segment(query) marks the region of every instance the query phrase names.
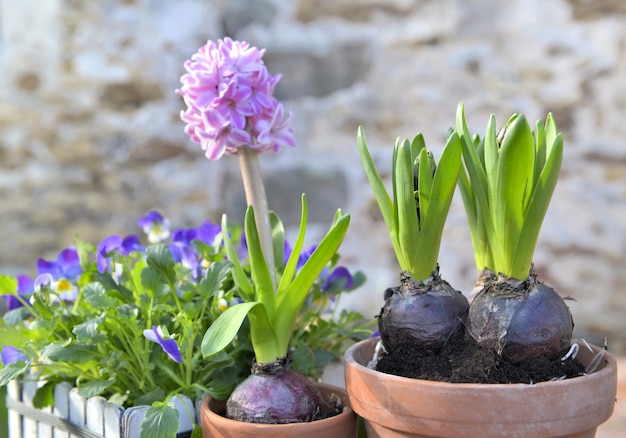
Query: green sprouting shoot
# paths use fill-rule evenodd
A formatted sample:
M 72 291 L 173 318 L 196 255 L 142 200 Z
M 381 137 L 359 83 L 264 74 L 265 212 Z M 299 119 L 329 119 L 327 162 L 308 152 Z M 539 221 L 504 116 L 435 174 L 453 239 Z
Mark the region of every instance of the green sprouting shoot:
M 408 272 L 418 281 L 425 281 L 436 269 L 442 233 L 456 185 L 461 165 L 461 143 L 457 134 L 453 133 L 448 139 L 437 166 L 432 155 L 428 152 L 422 135 L 418 134 L 412 142 L 396 140 L 393 154 L 392 175 L 393 199 L 387 191 L 367 147 L 363 127 L 359 127 L 357 141 L 363 166 L 388 229 L 396 256 L 401 269 Z
M 459 184 L 469 224 L 477 268 L 481 270 L 485 268 L 522 281 L 528 277 L 540 229 L 557 182 L 563 155 L 563 136 L 557 130 L 556 123 L 549 113 L 545 122 L 537 121 L 534 133 L 523 114 L 514 114 L 497 134 L 495 116 L 491 115 L 483 138 L 469 134 L 462 101 L 457 108 L 456 130 L 462 142 L 464 168 L 460 171 Z

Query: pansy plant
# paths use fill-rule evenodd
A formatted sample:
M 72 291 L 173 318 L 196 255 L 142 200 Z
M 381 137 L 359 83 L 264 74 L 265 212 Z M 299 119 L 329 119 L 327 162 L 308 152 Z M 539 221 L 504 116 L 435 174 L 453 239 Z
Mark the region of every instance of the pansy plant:
M 49 382 L 40 388 L 34 402 L 40 408 L 52 403 L 52 389 L 57 382 L 69 381 L 77 385 L 79 393 L 85 397 L 100 395 L 125 406 L 150 404 L 150 418 L 163 414 L 163 418 L 172 418 L 168 400 L 179 393 L 194 398 L 206 393 L 220 399 L 227 397 L 237 383 L 247 376 L 253 353 L 248 330 L 240 330 L 239 335 L 220 353 L 208 359 L 202 358 L 201 341 L 206 329 L 222 314 L 242 302 L 235 292 L 220 225 L 206 221 L 198 227 L 173 230 L 169 238 L 158 243 L 142 246 L 137 235 L 106 237 L 97 246 L 78 239 L 76 245 L 62 251 L 55 260 L 41 259 L 37 264 L 37 275 L 0 276 L 0 294 L 7 303 L 7 312 L 0 321 L 1 358 L 0 387 L 31 370 L 37 370 L 39 379 Z M 324 364 L 322 351 L 331 350 L 335 358 L 340 355 L 343 343 L 361 339 L 369 334 L 361 316 L 355 312 L 342 312 L 339 321 L 319 322 L 311 304 L 307 302 L 294 327 L 298 343 L 304 342 L 310 347 L 308 359 L 300 362 L 303 371 L 314 377 L 319 375 Z M 243 274 L 250 277 L 248 250 L 241 227 L 231 224 L 225 231 L 232 251 L 240 255 Z M 156 422 L 146 421 L 141 435 L 149 438 L 173 427 L 171 421 Z M 56 287 L 56 279 L 66 279 L 75 295 L 63 297 Z M 323 269 L 341 272 L 346 268 L 336 267 L 336 258 Z M 138 224 L 149 236 L 150 230 L 143 226 L 152 215 L 140 219 Z M 319 276 L 316 285 L 327 281 Z M 360 283 L 359 276 L 355 275 L 354 283 Z

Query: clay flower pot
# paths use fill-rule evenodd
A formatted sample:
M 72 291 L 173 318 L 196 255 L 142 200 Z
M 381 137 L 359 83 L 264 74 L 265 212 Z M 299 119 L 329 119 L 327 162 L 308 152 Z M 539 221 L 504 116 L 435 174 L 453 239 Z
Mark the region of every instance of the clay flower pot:
M 321 383 L 317 385 L 325 401 L 331 401 L 333 397 L 339 396 L 345 408 L 343 413 L 326 419 L 302 423 L 280 424 L 257 424 L 231 420 L 223 416 L 226 405 L 225 401 L 217 401 L 208 396 L 202 401 L 200 410 L 203 438 L 261 438 L 265 437 L 278 438 L 296 437 L 301 438 L 355 438 L 357 431 L 357 416 L 350 406 L 347 394 L 345 390 L 334 386 Z
M 505 436 L 528 437 L 593 437 L 597 427 L 610 417 L 614 408 L 617 383 L 617 367 L 615 358 L 607 353 L 605 357 L 605 365 L 594 373 L 583 377 L 533 384 L 458 384 L 412 379 L 386 374 L 367 368 L 367 364 L 371 359 L 378 337 L 356 343 L 345 352 L 345 371 L 346 383 L 351 405 L 357 414 L 364 418 L 368 438 L 423 437 L 500 437 Z M 585 348 L 580 348 L 579 358 L 583 364 L 587 365 L 594 355 Z M 596 353 L 600 349 L 592 345 Z

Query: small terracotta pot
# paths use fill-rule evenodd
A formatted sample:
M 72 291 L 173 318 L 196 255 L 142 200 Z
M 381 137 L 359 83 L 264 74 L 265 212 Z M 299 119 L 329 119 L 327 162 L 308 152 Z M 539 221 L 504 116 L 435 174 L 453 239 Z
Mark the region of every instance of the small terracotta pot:
M 208 396 L 203 399 L 200 410 L 203 438 L 261 438 L 265 437 L 282 438 L 355 438 L 357 433 L 357 416 L 350 406 L 346 390 L 334 386 L 320 383 L 317 386 L 324 400 L 331 401 L 332 397 L 338 396 L 345 407 L 344 412 L 338 415 L 328 418 L 311 422 L 283 424 L 259 424 L 237 421 L 226 418 L 222 414 L 225 410 L 226 401 L 217 401 Z
M 614 408 L 617 384 L 617 367 L 615 358 L 607 353 L 605 357 L 606 364 L 603 368 L 587 376 L 535 384 L 457 384 L 406 378 L 383 373 L 367 368 L 379 337 L 358 342 L 345 352 L 345 371 L 346 383 L 351 405 L 357 414 L 363 417 L 369 438 L 430 437 L 594 437 L 596 428 L 610 417 Z M 578 357 L 586 366 L 594 355 L 585 348 L 581 348 Z M 600 351 L 599 347 L 593 346 L 594 352 Z

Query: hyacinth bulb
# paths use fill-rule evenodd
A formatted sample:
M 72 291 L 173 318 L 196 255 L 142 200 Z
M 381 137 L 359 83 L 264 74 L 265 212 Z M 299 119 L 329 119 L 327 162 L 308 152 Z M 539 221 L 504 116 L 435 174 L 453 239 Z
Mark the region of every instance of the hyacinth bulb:
M 389 353 L 403 346 L 425 349 L 431 351 L 436 351 L 440 348 L 452 337 L 456 334 L 462 332 L 469 305 L 464 295 L 450 286 L 436 271 L 427 281 L 416 281 L 406 271 L 400 275 L 401 286 L 387 289 L 385 293 L 385 302 L 378 319 L 379 330 L 384 347 Z
M 526 281 L 518 281 L 500 274 L 496 280 L 491 280 L 475 297 L 471 302 L 467 324 L 467 331 L 479 345 L 494 350 L 504 358 L 513 362 L 519 362 L 539 357 L 556 358 L 565 350 L 570 347 L 573 327 L 573 319 L 568 307 L 560 296 L 549 286 L 538 281 L 533 271 Z
M 328 410 L 320 393 L 314 383 L 303 375 L 289 368 L 289 363 L 286 358 L 270 364 L 257 364 L 253 366 L 252 374 L 236 387 L 227 401 L 226 410 L 226 416 L 231 419 L 244 422 L 268 424 L 279 424 L 312 421 L 323 418 L 327 415 Z

